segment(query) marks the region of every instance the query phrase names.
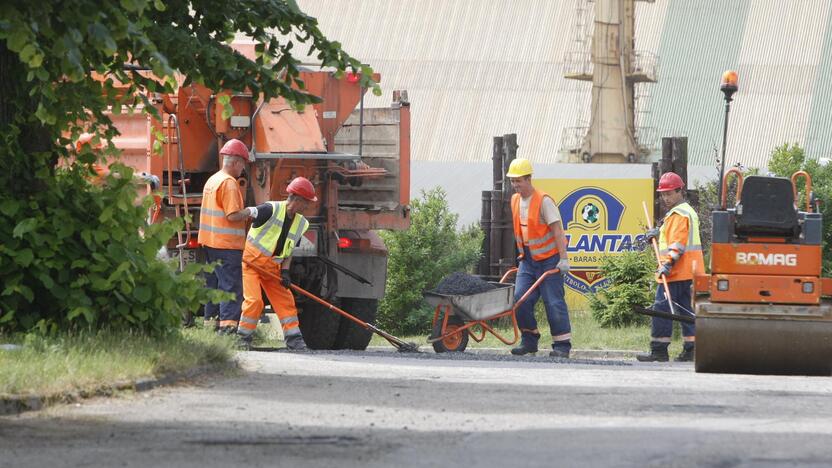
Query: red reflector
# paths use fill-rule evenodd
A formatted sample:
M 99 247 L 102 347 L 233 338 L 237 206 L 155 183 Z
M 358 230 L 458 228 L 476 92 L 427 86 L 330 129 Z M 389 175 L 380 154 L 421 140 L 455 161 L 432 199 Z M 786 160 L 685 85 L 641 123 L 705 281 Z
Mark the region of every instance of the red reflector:
M 350 72 L 346 73 L 346 78 L 347 82 L 352 83 L 358 83 L 360 79 L 360 73 L 359 73 Z
M 351 248 L 353 245 L 353 240 L 349 238 L 339 238 L 338 247 L 343 249 L 347 248 Z
M 192 249 L 198 248 L 199 246 L 198 240 L 194 238 L 191 238 L 188 242 L 186 247 Z

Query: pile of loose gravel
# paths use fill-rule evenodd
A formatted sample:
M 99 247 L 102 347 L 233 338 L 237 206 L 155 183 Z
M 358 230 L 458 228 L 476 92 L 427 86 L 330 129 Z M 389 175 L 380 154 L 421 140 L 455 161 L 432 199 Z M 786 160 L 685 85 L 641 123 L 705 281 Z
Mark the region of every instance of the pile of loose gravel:
M 437 286 L 434 291 L 439 294 L 450 295 L 470 295 L 484 292 L 495 289 L 496 286 L 477 277 L 461 272 L 455 272 L 445 277 Z

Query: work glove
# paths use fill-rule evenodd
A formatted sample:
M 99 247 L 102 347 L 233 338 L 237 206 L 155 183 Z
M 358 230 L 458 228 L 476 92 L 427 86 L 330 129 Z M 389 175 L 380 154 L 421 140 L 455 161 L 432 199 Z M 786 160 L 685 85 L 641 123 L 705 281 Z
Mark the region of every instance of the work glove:
M 657 269 L 656 272 L 657 275 L 660 276 L 664 275 L 665 277 L 669 276 L 672 266 L 672 264 L 668 263 L 661 263 Z
M 141 180 L 145 183 L 150 185 L 152 191 L 158 190 L 160 183 L 160 179 L 155 175 L 142 172 L 139 176 Z
M 568 273 L 570 269 L 570 265 L 567 259 L 562 259 L 558 262 L 557 267 L 560 271 L 561 274 L 564 274 Z
M 653 242 L 651 241 L 658 238 L 659 234 L 659 229 L 657 228 L 654 228 L 650 229 L 644 233 L 644 240 L 647 244 Z
M 247 210 L 248 217 L 253 219 L 258 217 L 258 209 L 255 207 L 248 207 L 244 209 Z
M 281 270 L 281 279 L 280 281 L 282 286 L 288 289 L 289 289 L 291 284 L 291 280 L 289 270 Z

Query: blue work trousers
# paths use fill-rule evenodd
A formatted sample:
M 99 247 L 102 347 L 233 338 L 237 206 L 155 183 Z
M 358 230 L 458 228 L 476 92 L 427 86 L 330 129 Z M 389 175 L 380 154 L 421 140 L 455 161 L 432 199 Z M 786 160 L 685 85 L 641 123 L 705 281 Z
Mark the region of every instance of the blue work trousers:
M 211 303 L 206 304 L 204 315 L 206 319 L 218 316 L 221 324 L 228 321 L 239 322 L 241 314 L 241 304 L 243 299 L 242 276 L 242 251 L 230 249 L 217 249 L 209 247 L 203 247 L 207 263 L 218 263 L 213 273 L 207 274 L 206 285 L 210 288 L 232 293 L 236 295 L 234 300 L 217 304 Z
M 691 310 L 692 305 L 691 296 L 691 292 L 692 280 L 679 281 L 669 282 L 668 285 L 676 314 L 694 316 Z M 652 317 L 651 336 L 654 338 L 670 338 L 672 334 L 673 321 L 665 318 Z M 670 312 L 670 306 L 667 300 L 663 284 L 658 283 L 654 303 L 651 309 L 664 312 Z M 682 329 L 682 333 L 684 337 L 691 337 L 695 336 L 695 325 L 690 323 L 680 322 Z
M 534 333 L 537 329 L 537 323 L 534 313 L 534 308 L 537 301 L 542 296 L 552 337 L 556 340 L 553 346 L 560 350 L 569 351 L 571 347 L 570 337 L 571 327 L 566 303 L 564 297 L 564 290 L 563 275 L 559 273 L 547 277 L 528 297 L 517 309 L 516 316 L 524 344 L 531 345 L 536 348 L 540 333 Z M 524 248 L 524 258 L 520 262 L 515 285 L 515 302 L 519 300 L 546 271 L 556 268 L 560 258 L 558 254 L 540 261 L 533 260 L 528 248 Z

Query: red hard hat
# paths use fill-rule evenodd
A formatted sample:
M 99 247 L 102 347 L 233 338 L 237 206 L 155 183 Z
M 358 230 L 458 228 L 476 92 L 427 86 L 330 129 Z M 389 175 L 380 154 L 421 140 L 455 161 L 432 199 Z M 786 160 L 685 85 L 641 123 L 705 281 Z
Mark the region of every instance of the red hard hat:
M 246 145 L 241 141 L 237 139 L 232 139 L 226 142 L 220 151 L 220 155 L 227 155 L 239 157 L 249 162 L 255 162 L 250 156 L 249 150 Z
M 312 202 L 318 201 L 313 184 L 309 180 L 304 177 L 297 177 L 291 181 L 287 188 L 288 193 L 297 195 Z
M 660 180 L 658 185 L 657 192 L 662 192 L 669 191 L 682 188 L 685 186 L 684 182 L 681 177 L 677 174 L 672 172 L 667 172 L 661 176 Z
M 92 150 L 99 150 L 104 146 L 100 140 L 96 145 L 92 141 L 95 136 L 91 133 L 83 132 L 78 138 L 75 145 L 76 152 L 80 153 L 84 145 L 89 145 Z

